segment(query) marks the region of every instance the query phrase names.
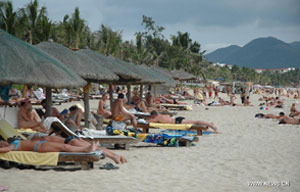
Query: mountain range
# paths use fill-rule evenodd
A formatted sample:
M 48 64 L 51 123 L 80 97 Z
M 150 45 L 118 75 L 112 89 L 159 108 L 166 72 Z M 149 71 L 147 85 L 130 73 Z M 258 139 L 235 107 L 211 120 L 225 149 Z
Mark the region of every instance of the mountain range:
M 209 61 L 241 66 L 252 68 L 270 69 L 281 68 L 287 68 L 289 67 L 300 68 L 300 42 L 286 43 L 280 40 L 273 37 L 268 37 L 264 38 L 258 38 L 251 41 L 242 47 L 236 45 L 232 45 L 227 47 L 218 49 L 206 55 L 205 56 Z

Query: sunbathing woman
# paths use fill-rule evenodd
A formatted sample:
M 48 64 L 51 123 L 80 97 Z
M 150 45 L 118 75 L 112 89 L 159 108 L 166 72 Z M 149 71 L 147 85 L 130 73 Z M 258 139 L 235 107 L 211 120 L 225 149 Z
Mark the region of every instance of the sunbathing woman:
M 43 141 L 33 140 L 34 141 L 28 140 L 24 140 L 14 139 L 13 141 L 9 143 L 5 141 L 0 141 L 0 153 L 3 153 L 11 151 L 24 151 L 45 152 L 91 152 L 96 150 L 99 143 L 94 143 L 88 146 L 83 147 L 73 146 L 72 145 L 53 142 L 49 142 L 44 140 Z
M 42 141 L 53 142 L 63 144 L 68 144 L 73 146 L 82 147 L 87 147 L 91 145 L 89 142 L 83 140 L 76 136 L 71 136 L 67 138 L 66 139 L 61 137 L 55 136 L 51 136 L 39 137 L 35 136 L 31 138 L 31 140 L 36 141 Z M 111 159 L 116 163 L 118 164 L 123 163 L 127 163 L 127 160 L 122 156 L 116 154 L 110 150 L 107 149 L 102 147 L 97 146 L 97 150 L 101 150 L 105 156 L 106 156 Z
M 300 119 L 298 119 L 287 117 L 283 117 L 279 122 L 279 124 L 289 124 L 296 125 L 300 125 Z

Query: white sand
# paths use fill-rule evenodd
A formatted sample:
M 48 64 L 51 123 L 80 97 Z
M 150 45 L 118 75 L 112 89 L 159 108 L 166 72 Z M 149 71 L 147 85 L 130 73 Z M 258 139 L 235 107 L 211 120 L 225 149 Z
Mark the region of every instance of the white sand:
M 194 106 L 193 112 L 182 112 L 178 114 L 194 120 L 199 119 L 212 122 L 219 128 L 222 134 L 201 136 L 195 146 L 174 148 L 168 147 L 161 147 L 145 144 L 140 144 L 131 147 L 130 151 L 114 150 L 119 154 L 124 155 L 130 162 L 120 166 L 120 170 L 100 170 L 99 166 L 111 161 L 107 158 L 95 164 L 95 169 L 87 171 L 45 171 L 10 169 L 8 170 L 0 169 L 0 184 L 8 187 L 10 191 L 138 191 L 231 191 L 300 191 L 300 144 L 299 139 L 300 127 L 296 125 L 278 125 L 278 121 L 257 119 L 253 116 L 260 111 L 258 106 L 257 95 L 252 95 L 251 100 L 255 106 L 251 107 L 211 107 L 207 110 L 200 106 Z M 291 186 L 271 187 L 249 187 L 247 183 L 251 181 L 280 182 L 289 181 Z M 288 112 L 292 101 L 287 101 L 284 111 Z M 91 104 L 91 109 L 96 109 L 98 101 L 94 100 Z M 271 109 L 266 113 L 277 113 L 282 110 Z

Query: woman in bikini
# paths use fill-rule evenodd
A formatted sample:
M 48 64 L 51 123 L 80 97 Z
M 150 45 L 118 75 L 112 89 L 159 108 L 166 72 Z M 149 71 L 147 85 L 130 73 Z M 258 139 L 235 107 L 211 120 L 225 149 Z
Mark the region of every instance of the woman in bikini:
M 49 142 L 45 140 L 21 140 L 14 138 L 9 142 L 4 141 L 0 141 L 0 153 L 3 153 L 11 151 L 24 151 L 45 152 L 91 152 L 96 150 L 99 143 L 94 143 L 88 146 L 83 147 L 68 145 L 70 144 L 65 144 L 53 142 Z

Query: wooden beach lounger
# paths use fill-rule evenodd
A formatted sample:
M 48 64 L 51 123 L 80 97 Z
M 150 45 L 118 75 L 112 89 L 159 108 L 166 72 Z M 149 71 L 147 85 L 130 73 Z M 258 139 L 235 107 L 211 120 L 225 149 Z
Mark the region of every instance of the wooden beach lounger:
M 0 153 L 0 160 L 14 162 L 29 165 L 42 166 L 40 165 L 49 166 L 56 166 L 60 163 L 65 162 L 79 162 L 81 165 L 81 169 L 83 170 L 87 170 L 91 168 L 93 168 L 93 163 L 96 162 L 105 157 L 102 151 L 98 151 L 87 153 L 81 153 L 59 152 L 51 152 L 43 153 L 28 151 L 9 151 L 11 152 L 4 153 Z
M 209 128 L 207 127 L 202 125 L 184 124 L 170 124 L 156 123 L 152 123 L 148 124 L 138 123 L 138 128 L 142 128 L 143 129 L 143 133 L 149 133 L 149 129 L 151 128 L 156 129 L 160 129 L 177 130 L 195 130 L 197 131 L 197 135 L 202 135 L 202 131 L 205 131 Z
M 116 144 L 121 145 L 119 144 L 125 145 L 124 149 L 129 150 L 129 144 L 136 143 L 138 142 L 134 137 L 120 136 L 98 135 L 85 136 L 81 135 L 77 135 L 67 127 L 58 119 L 54 117 L 48 117 L 44 122 L 45 127 L 50 128 L 57 134 L 63 136 L 63 137 L 76 136 L 80 137 L 80 138 L 90 142 L 95 141 L 99 141 L 99 143 L 104 144 Z
M 0 158 L 1 160 L 17 162 L 18 163 L 33 165 L 56 165 L 60 162 L 80 162 L 82 170 L 87 170 L 93 166 L 93 162 L 98 161 L 102 158 L 105 158 L 101 151 L 98 151 L 90 153 L 82 153 L 54 152 L 42 153 L 26 151 L 12 151 L 7 153 L 0 153 Z M 3 139 L 6 140 L 13 137 L 19 137 L 25 140 L 27 139 L 15 129 L 5 120 L 0 120 L 0 134 Z
M 173 109 L 182 110 L 186 110 L 191 111 L 192 109 L 189 105 L 185 105 L 173 104 L 160 104 L 160 106 L 162 106 L 168 109 Z

